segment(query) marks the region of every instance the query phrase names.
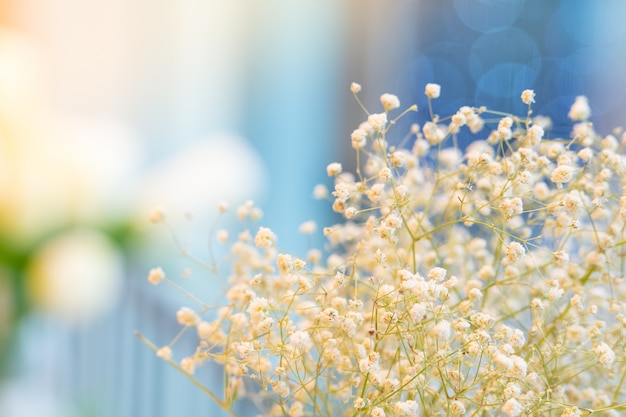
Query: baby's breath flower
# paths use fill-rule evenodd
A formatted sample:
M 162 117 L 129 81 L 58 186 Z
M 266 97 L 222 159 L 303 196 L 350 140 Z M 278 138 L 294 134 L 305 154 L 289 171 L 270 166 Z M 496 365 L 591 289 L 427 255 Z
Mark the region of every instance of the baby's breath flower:
M 386 113 L 380 113 L 378 114 L 373 114 L 369 115 L 368 120 L 369 123 L 373 129 L 380 132 L 380 131 L 384 130 L 385 127 L 387 123 L 387 117 Z
M 535 102 L 535 94 L 533 90 L 527 89 L 522 92 L 521 97 L 523 103 L 529 105 Z
M 537 125 L 533 125 L 528 129 L 527 133 L 527 137 L 530 146 L 535 146 L 540 142 L 543 137 L 544 133 L 544 129 L 541 126 Z
M 559 185 L 570 182 L 573 176 L 574 170 L 571 166 L 567 165 L 559 165 L 552 173 L 550 178 L 552 182 L 556 183 Z
M 359 397 L 358 397 L 354 400 L 353 405 L 355 409 L 361 409 L 365 408 L 366 404 L 366 402 L 363 398 Z
M 199 318 L 197 314 L 191 309 L 186 307 L 181 307 L 176 314 L 178 323 L 190 327 L 195 326 L 199 322 Z
M 186 327 L 156 354 L 169 362 L 175 344 L 190 331 L 197 344 L 180 364 L 184 372 L 192 372 L 207 360 L 217 361 L 224 369 L 226 399 L 244 395 L 243 383 L 246 379 L 264 388 L 254 391 L 260 402 L 275 401 L 268 414 L 302 417 L 311 411 L 324 416 L 352 413 L 376 417 L 431 415 L 580 415 L 590 412 L 616 411 L 625 400 L 620 389 L 626 361 L 621 335 L 626 327 L 625 279 L 623 272 L 626 208 L 626 134 L 618 129 L 603 137 L 594 132 L 586 99 L 578 99 L 569 112 L 575 122 L 569 137 L 542 140 L 552 123 L 546 118 L 530 116 L 535 92 L 526 89 L 520 98 L 529 106 L 526 116 L 515 116 L 494 109 L 466 107 L 411 128 L 404 140 L 416 142 L 409 151 L 395 135 L 386 114 L 400 105 L 397 97 L 386 93 L 381 98 L 385 113 L 372 114 L 350 136 L 360 166 L 355 173 L 343 172 L 339 162 L 326 168 L 333 181 L 332 195 L 324 185 L 315 186 L 314 197 L 327 200 L 345 221 L 324 227 L 327 255 L 312 247 L 304 258 L 276 249 L 276 237 L 271 230 L 260 226 L 255 235 L 246 227 L 262 213 L 250 200 L 236 209 L 243 228 L 232 239 L 226 230 L 216 229 L 214 240 L 230 245 L 226 295 L 215 310 L 185 291 L 203 313 L 184 307 L 177 311 L 177 321 Z M 456 136 L 465 125 L 473 136 L 468 146 L 458 146 Z M 148 282 L 155 284 L 166 278 L 160 267 L 149 272 Z M 439 96 L 440 87 L 432 83 L 424 90 L 430 101 Z M 211 252 L 208 267 L 221 275 L 222 265 Z M 314 234 L 316 225 L 311 221 L 299 225 L 300 233 Z M 356 95 L 361 87 L 355 84 L 350 88 Z M 486 122 L 493 131 L 481 132 Z M 213 317 L 205 322 L 199 314 Z
M 518 242 L 514 241 L 509 244 L 506 250 L 506 255 L 505 259 L 508 264 L 515 264 L 521 257 L 525 255 L 525 250 L 523 246 Z
M 515 215 L 521 214 L 523 210 L 523 205 L 522 200 L 518 197 L 507 199 L 502 200 L 500 207 L 505 218 L 509 219 Z
M 330 163 L 327 167 L 327 172 L 328 176 L 335 176 L 341 173 L 342 171 L 342 166 L 340 163 L 334 162 L 335 163 Z
M 280 272 L 284 274 L 291 271 L 293 267 L 293 260 L 291 255 L 287 254 L 282 254 L 282 253 L 277 255 L 277 264 Z
M 355 82 L 352 82 L 350 88 L 351 92 L 355 94 L 359 93 L 361 90 L 361 85 Z
M 260 227 L 254 239 L 255 245 L 259 248 L 267 248 L 272 247 L 276 238 L 275 235 L 271 229 L 264 227 Z
M 219 243 L 226 243 L 229 239 L 229 233 L 227 230 L 221 229 L 216 232 L 216 238 Z
M 565 409 L 561 415 L 561 417 L 578 417 L 582 416 L 582 412 L 578 407 L 572 406 L 573 407 L 569 407 L 565 408 Z
M 501 411 L 509 417 L 516 417 L 521 415 L 523 411 L 522 405 L 515 398 L 511 398 L 507 400 L 501 408 Z
M 193 358 L 189 357 L 188 357 L 181 359 L 181 367 L 186 373 L 190 374 L 194 374 L 195 370 L 195 366 L 196 364 Z
M 400 102 L 397 96 L 396 96 L 392 94 L 383 94 L 380 98 L 381 103 L 386 111 L 392 110 L 397 108 L 400 107 Z
M 568 116 L 571 120 L 578 121 L 583 121 L 587 120 L 590 116 L 591 112 L 589 106 L 587 98 L 584 96 L 577 96 L 574 103 L 571 107 L 569 111 Z
M 466 409 L 464 405 L 461 401 L 457 400 L 453 400 L 450 404 L 449 410 L 452 415 L 463 415 L 466 413 Z
M 600 342 L 593 347 L 593 351 L 595 352 L 598 357 L 598 362 L 604 367 L 608 369 L 612 365 L 616 358 L 616 356 L 612 349 L 604 342 Z
M 219 212 L 222 213 L 226 212 L 228 209 L 228 203 L 224 201 L 220 201 L 217 207 Z
M 550 301 L 554 301 L 558 300 L 563 296 L 564 292 L 564 290 L 558 287 L 551 287 L 548 292 L 548 298 Z
M 380 407 L 375 407 L 373 409 L 372 408 L 371 417 L 386 417 L 386 415 L 384 409 Z
M 425 95 L 430 99 L 435 99 L 439 97 L 440 95 L 441 87 L 439 84 L 431 83 L 427 83 L 425 89 Z
M 419 410 L 419 406 L 417 402 L 413 400 L 409 400 L 405 401 L 399 401 L 394 404 L 394 410 L 398 416 L 417 417 Z
M 172 356 L 172 350 L 169 346 L 165 346 L 160 348 L 156 351 L 156 355 L 160 358 L 164 359 L 165 360 L 170 360 Z
M 367 143 L 367 133 L 368 132 L 363 129 L 359 128 L 355 130 L 354 130 L 351 135 L 351 139 L 352 147 L 355 149 L 361 149 L 365 147 Z
M 435 123 L 431 122 L 426 122 L 423 127 L 423 132 L 424 136 L 432 146 L 441 143 L 445 137 L 446 134 L 443 127 L 439 126 Z
M 303 403 L 299 401 L 295 401 L 289 408 L 288 412 L 288 416 L 291 417 L 303 417 L 304 415 L 304 407 Z
M 313 194 L 315 199 L 323 199 L 327 198 L 329 193 L 327 188 L 323 184 L 319 184 L 314 187 Z
M 300 349 L 305 352 L 311 348 L 312 344 L 310 337 L 308 333 L 303 331 L 297 331 L 291 335 L 289 339 L 289 344 L 296 349 Z
M 165 211 L 163 209 L 159 207 L 160 208 L 156 208 L 150 213 L 149 218 L 149 220 L 153 223 L 158 224 L 156 223 L 161 223 L 165 221 L 166 217 Z
M 428 279 L 433 280 L 437 282 L 441 282 L 445 279 L 447 272 L 444 268 L 438 267 L 436 267 L 429 270 L 428 275 Z
M 442 320 L 434 326 L 431 330 L 432 334 L 441 341 L 445 341 L 449 339 L 451 334 L 451 327 L 450 322 L 446 320 Z
M 148 280 L 151 284 L 156 285 L 164 279 L 165 279 L 165 274 L 162 268 L 158 267 L 150 270 L 148 276 Z

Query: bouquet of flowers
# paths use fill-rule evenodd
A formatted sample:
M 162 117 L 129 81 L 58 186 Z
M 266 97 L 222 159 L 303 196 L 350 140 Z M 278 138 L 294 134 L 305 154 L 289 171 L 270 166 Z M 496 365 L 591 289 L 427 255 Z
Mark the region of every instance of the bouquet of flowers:
M 626 407 L 626 256 L 626 134 L 598 135 L 589 121 L 590 111 L 586 98 L 578 97 L 568 113 L 574 127 L 570 138 L 548 138 L 550 119 L 533 115 L 534 91 L 525 89 L 520 98 L 528 107 L 527 115 L 517 116 L 484 108 L 464 107 L 444 118 L 432 112 L 441 87 L 430 83 L 425 88 L 431 120 L 420 127 L 414 124 L 406 137 L 393 146 L 388 134 L 398 119 L 417 106 L 393 117 L 401 103 L 395 95 L 383 94 L 381 113 L 367 113 L 367 119 L 350 135 L 357 162 L 355 173 L 342 172 L 341 163 L 328 164 L 327 173 L 334 178 L 334 190 L 316 186 L 315 196 L 332 200 L 332 210 L 343 215 L 346 222 L 322 229 L 328 240 L 326 251 L 312 249 L 302 258 L 279 250 L 272 229 L 249 225 L 260 218 L 260 211 L 250 202 L 236 210 L 246 228 L 233 240 L 225 230 L 216 231 L 216 241 L 230 245 L 228 290 L 216 315 L 209 315 L 217 307 L 204 304 L 197 295 L 175 315 L 183 330 L 197 333 L 197 348 L 174 362 L 172 352 L 178 337 L 160 348 L 140 336 L 159 355 L 199 385 L 193 375 L 206 360 L 223 365 L 224 392 L 204 391 L 232 416 L 234 402 L 247 394 L 258 402 L 260 412 L 268 416 L 556 416 L 619 415 Z M 152 285 L 163 281 L 176 286 L 159 267 L 147 276 Z M 464 148 L 458 145 L 459 134 L 473 134 L 474 140 Z M 301 233 L 315 233 L 315 223 L 307 222 L 300 226 Z M 152 213 L 153 222 L 167 222 L 162 210 Z M 359 104 L 359 84 L 350 86 Z

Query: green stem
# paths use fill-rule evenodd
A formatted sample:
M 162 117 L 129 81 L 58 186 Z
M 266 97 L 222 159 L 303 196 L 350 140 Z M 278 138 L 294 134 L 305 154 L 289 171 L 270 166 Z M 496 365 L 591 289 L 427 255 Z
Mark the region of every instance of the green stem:
M 215 403 L 232 417 L 239 417 L 232 409 L 230 405 L 225 402 L 221 400 L 211 391 L 199 381 L 190 374 L 185 371 L 175 362 L 169 359 L 164 359 L 167 363 L 178 371 L 182 374 L 204 393 L 212 399 Z M 154 344 L 142 335 L 137 331 L 135 331 L 136 337 L 145 345 L 154 352 L 156 353 L 158 349 Z

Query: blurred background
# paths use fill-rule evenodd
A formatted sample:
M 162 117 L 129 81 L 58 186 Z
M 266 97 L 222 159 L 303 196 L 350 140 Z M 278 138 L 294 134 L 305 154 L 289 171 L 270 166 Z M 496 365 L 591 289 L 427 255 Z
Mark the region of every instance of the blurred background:
M 324 167 L 334 160 L 352 166 L 349 133 L 366 117 L 348 90 L 352 80 L 363 84 L 362 100 L 371 112 L 382 111 L 378 98 L 383 93 L 397 93 L 404 108 L 416 102 L 421 111 L 406 117 L 395 130 L 401 138 L 410 124 L 426 122 L 424 84 L 431 82 L 442 84 L 442 96 L 434 103 L 437 114 L 451 114 L 463 105 L 480 105 L 525 115 L 519 95 L 527 87 L 536 90 L 535 113 L 552 117 L 551 137 L 568 136 L 567 112 L 576 95 L 588 95 L 595 129 L 604 133 L 626 121 L 624 75 L 626 68 L 626 3 L 621 1 L 463 0 L 420 1 L 252 0 L 0 0 L 0 417 L 193 416 L 220 415 L 208 398 L 155 356 L 132 335 L 137 328 L 158 345 L 167 344 L 178 330 L 173 313 L 189 301 L 165 287 L 151 287 L 145 280 L 149 268 L 161 265 L 170 277 L 195 287 L 200 297 L 218 294 L 224 286 L 184 258 L 165 228 L 148 224 L 148 215 L 155 206 L 164 206 L 180 240 L 201 257 L 207 254 L 219 200 L 230 201 L 231 209 L 252 198 L 265 213 L 262 223 L 277 232 L 281 248 L 302 255 L 312 243 L 297 233 L 299 223 L 314 219 L 321 227 L 336 221 L 327 202 L 312 199 L 315 184 L 329 184 Z M 209 385 L 219 388 L 219 368 L 205 367 L 198 376 Z M 319 231 L 312 244 L 324 244 Z

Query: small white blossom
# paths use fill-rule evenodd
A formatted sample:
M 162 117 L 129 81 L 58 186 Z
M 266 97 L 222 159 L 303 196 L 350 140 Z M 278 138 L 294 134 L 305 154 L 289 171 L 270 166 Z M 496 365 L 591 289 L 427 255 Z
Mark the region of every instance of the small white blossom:
M 612 349 L 604 342 L 600 342 L 593 347 L 593 351 L 595 352 L 598 357 L 598 362 L 606 368 L 610 368 L 616 358 L 616 356 Z
M 379 407 L 375 407 L 372 409 L 371 416 L 372 417 L 386 417 L 386 415 L 384 409 Z
M 276 238 L 275 235 L 271 229 L 264 227 L 260 227 L 254 239 L 255 245 L 259 248 L 267 248 L 272 247 Z
M 397 108 L 400 107 L 400 102 L 397 96 L 396 96 L 392 94 L 383 94 L 380 98 L 381 103 L 386 111 L 392 110 Z
M 590 117 L 591 113 L 587 98 L 584 96 L 577 96 L 569 111 L 568 116 L 571 120 L 578 121 L 585 121 Z
M 506 250 L 506 255 L 505 259 L 507 263 L 512 264 L 516 264 L 519 259 L 525 255 L 525 248 L 518 242 L 514 241 L 509 244 Z
M 342 171 L 342 166 L 341 164 L 337 162 L 332 162 L 334 163 L 330 163 L 327 167 L 327 172 L 328 176 L 335 176 L 341 173 Z
M 521 97 L 523 103 L 529 105 L 535 102 L 535 95 L 534 91 L 530 89 L 527 89 L 522 92 Z
M 308 235 L 315 233 L 317 226 L 316 222 L 311 220 L 312 221 L 307 221 L 301 224 L 300 223 L 299 229 L 298 229 L 300 233 Z
M 574 170 L 571 166 L 567 165 L 560 165 L 553 171 L 550 178 L 552 182 L 562 185 L 562 184 L 570 182 L 573 176 Z
M 159 268 L 154 268 L 150 270 L 148 276 L 148 280 L 151 284 L 156 285 L 164 279 L 165 279 L 165 274 L 161 267 L 157 267 Z
M 191 309 L 186 307 L 181 307 L 176 314 L 178 323 L 189 327 L 194 326 L 199 322 L 199 318 L 197 314 Z
M 367 143 L 367 137 L 368 135 L 366 130 L 359 128 L 355 130 L 354 130 L 351 135 L 351 143 L 353 148 L 356 149 L 361 149 L 365 147 Z
M 166 360 L 170 360 L 172 356 L 172 349 L 168 346 L 164 346 L 156 351 L 156 355 L 160 358 Z
M 439 97 L 440 96 L 441 86 L 438 84 L 432 83 L 428 83 L 425 88 L 425 92 L 426 96 L 430 99 L 435 99 Z
M 418 416 L 419 406 L 417 402 L 413 400 L 406 400 L 408 401 L 403 401 L 395 403 L 394 407 L 394 411 L 396 412 L 398 416 L 416 417 Z
M 193 374 L 195 371 L 195 367 L 196 363 L 194 359 L 190 357 L 186 357 L 188 358 L 183 358 L 181 361 L 181 367 L 185 372 L 189 374 Z
M 150 221 L 155 224 L 162 223 L 165 221 L 166 217 L 165 211 L 161 208 L 156 208 L 150 213 L 149 218 Z
M 504 405 L 501 407 L 501 411 L 509 417 L 517 417 L 521 415 L 523 411 L 523 408 L 519 401 L 514 398 L 510 398 L 510 399 L 506 401 Z
M 311 339 L 308 333 L 303 331 L 296 331 L 290 336 L 289 340 L 289 344 L 293 347 L 299 349 L 306 352 L 311 348 L 312 344 Z
M 387 123 L 387 117 L 386 113 L 379 113 L 377 114 L 373 114 L 369 115 L 368 120 L 369 123 L 374 130 L 379 131 L 383 131 Z

